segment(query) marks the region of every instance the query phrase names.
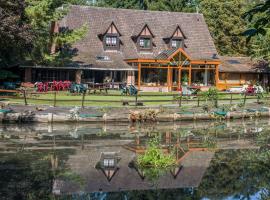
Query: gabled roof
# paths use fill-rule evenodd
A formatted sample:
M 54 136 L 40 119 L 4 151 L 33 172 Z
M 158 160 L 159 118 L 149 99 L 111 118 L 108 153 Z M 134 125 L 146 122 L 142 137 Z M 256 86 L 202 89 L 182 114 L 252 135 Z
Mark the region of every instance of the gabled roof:
M 168 35 L 164 38 L 169 38 L 173 37 L 173 34 L 179 29 L 181 32 L 185 40 L 186 39 L 187 39 L 185 32 L 182 30 L 181 26 L 177 24 L 173 24 L 173 25 L 167 27 L 165 31 L 164 35 Z
M 139 10 L 123 9 L 105 8 L 85 6 L 71 6 L 67 15 L 60 21 L 60 25 L 72 29 L 80 27 L 86 23 L 90 26 L 86 37 L 72 46 L 78 50 L 78 54 L 74 59 L 74 61 L 79 61 L 92 66 L 93 67 L 98 67 L 118 69 L 118 68 L 125 69 L 133 69 L 123 61 L 124 59 L 143 58 L 153 59 L 162 51 L 166 50 L 167 48 L 164 38 L 171 36 L 178 26 L 181 28 L 186 37 L 185 42 L 185 50 L 190 57 L 195 60 L 212 60 L 213 54 L 218 54 L 202 14 L 192 13 L 169 12 L 159 11 L 151 11 Z M 121 40 L 123 44 L 120 47 L 120 52 L 107 52 L 103 50 L 103 45 L 97 35 L 104 33 L 112 21 L 114 22 L 117 28 L 122 33 Z M 138 52 L 136 44 L 132 38 L 133 34 L 138 34 L 146 24 L 155 36 L 153 40 L 155 45 L 152 53 L 142 53 Z M 114 61 L 111 63 L 101 63 L 96 61 L 96 56 L 108 56 Z
M 168 49 L 161 52 L 156 56 L 156 59 L 167 59 L 169 60 L 173 58 L 176 54 L 180 52 L 184 54 L 185 57 L 189 60 L 191 60 L 189 55 L 181 48 L 171 48 L 173 49 Z
M 152 36 L 155 37 L 155 36 L 151 30 L 151 29 L 148 24 L 144 23 L 139 25 L 133 29 L 133 32 L 132 36 L 134 37 L 135 35 L 135 37 L 139 36 L 142 32 L 143 30 L 147 28 Z

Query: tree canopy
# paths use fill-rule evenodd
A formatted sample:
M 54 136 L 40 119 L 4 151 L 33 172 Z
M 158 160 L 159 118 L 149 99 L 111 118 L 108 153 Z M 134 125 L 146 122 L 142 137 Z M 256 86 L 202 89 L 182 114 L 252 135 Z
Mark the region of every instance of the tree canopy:
M 0 67 L 5 67 L 9 66 L 18 65 L 25 55 L 31 51 L 32 43 L 34 36 L 34 34 L 30 26 L 27 22 L 27 18 L 24 11 L 26 7 L 24 0 L 0 0 L 0 59 Z
M 28 6 L 25 10 L 27 16 L 28 16 L 30 24 L 36 35 L 36 38 L 33 44 L 33 47 L 30 55 L 31 61 L 35 64 L 55 65 L 60 66 L 67 64 L 71 61 L 72 56 L 76 53 L 71 47 L 73 43 L 81 39 L 85 34 L 87 30 L 87 24 L 76 30 L 62 30 L 58 33 L 52 33 L 48 30 L 52 23 L 59 20 L 65 15 L 68 10 L 68 4 L 75 1 L 63 0 L 56 1 L 52 0 L 27 0 Z M 51 55 L 50 44 L 54 44 L 59 50 L 56 54 Z M 78 1 L 81 3 L 83 1 Z

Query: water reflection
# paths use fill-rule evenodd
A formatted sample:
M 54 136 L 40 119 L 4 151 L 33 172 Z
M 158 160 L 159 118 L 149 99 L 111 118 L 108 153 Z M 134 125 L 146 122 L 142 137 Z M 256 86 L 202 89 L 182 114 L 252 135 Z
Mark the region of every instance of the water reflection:
M 164 123 L 132 126 L 127 124 L 68 124 L 0 125 L 0 196 L 4 199 L 180 199 L 265 199 L 269 198 L 270 185 L 270 156 L 269 151 L 270 137 L 269 120 L 248 121 L 230 121 L 223 123 L 204 122 L 200 123 Z M 178 165 L 171 169 L 164 171 L 154 182 L 146 178 L 147 172 L 137 167 L 132 164 L 138 155 L 145 152 L 149 138 L 158 137 L 162 151 L 174 154 Z

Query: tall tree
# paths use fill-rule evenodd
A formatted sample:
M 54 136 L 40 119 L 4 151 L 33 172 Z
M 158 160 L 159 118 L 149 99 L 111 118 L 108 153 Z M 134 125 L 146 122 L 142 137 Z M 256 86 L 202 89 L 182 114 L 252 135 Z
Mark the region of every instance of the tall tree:
M 249 21 L 249 27 L 244 33 L 245 36 L 247 36 L 247 42 L 252 44 L 250 52 L 252 56 L 260 60 L 270 61 L 270 45 L 269 47 L 270 39 L 270 0 L 263 1 L 261 0 L 257 0 L 253 6 L 245 13 L 244 13 L 243 17 Z
M 56 33 L 50 33 L 50 27 L 52 23 L 61 19 L 68 11 L 70 2 L 75 2 L 75 0 L 26 0 L 28 5 L 25 11 L 30 21 L 31 27 L 35 33 L 36 36 L 30 56 L 33 63 L 34 64 L 56 65 L 60 66 L 70 63 L 72 57 L 75 53 L 71 47 L 73 43 L 81 39 L 85 34 L 87 30 L 87 26 L 86 25 L 76 30 L 68 30 L 66 29 Z M 58 52 L 52 55 L 50 49 L 50 44 L 54 43 L 59 50 Z M 80 0 L 79 3 L 84 2 Z
M 250 37 L 251 37 L 257 34 L 261 34 L 265 35 L 266 34 L 268 29 L 270 29 L 270 0 L 263 0 L 265 1 L 261 1 L 251 9 L 245 13 L 244 14 L 243 16 L 249 20 L 252 24 L 252 28 L 251 28 L 244 33 Z
M 179 11 L 177 12 L 186 11 L 194 11 L 195 9 L 194 5 L 195 1 L 196 0 L 138 0 L 101 0 L 103 1 L 99 1 L 97 5 L 101 6 L 105 6 L 119 8 L 138 9 L 149 10 L 170 11 Z
M 24 0 L 0 0 L 0 59 L 0 67 L 7 67 L 19 64 L 21 59 L 28 53 L 30 52 L 31 48 L 31 43 L 33 39 L 33 33 L 28 23 L 27 24 L 27 19 L 25 15 L 24 10 L 26 6 Z
M 245 0 L 200 0 L 200 12 L 203 13 L 210 30 L 210 32 L 214 40 L 220 54 L 229 55 L 243 55 L 247 54 L 248 49 L 245 41 L 245 37 L 241 35 L 246 28 L 247 24 L 243 18 L 242 20 L 242 14 L 245 12 L 246 4 Z

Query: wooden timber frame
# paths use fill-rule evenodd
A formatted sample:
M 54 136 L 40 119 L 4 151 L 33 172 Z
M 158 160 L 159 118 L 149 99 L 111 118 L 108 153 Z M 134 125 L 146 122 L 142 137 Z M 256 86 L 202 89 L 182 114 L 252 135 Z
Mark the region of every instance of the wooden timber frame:
M 133 59 L 126 59 L 125 61 L 129 64 L 138 67 L 138 71 L 137 86 L 140 91 L 142 85 L 141 81 L 142 71 L 143 68 L 148 69 L 167 69 L 167 83 L 168 91 L 172 91 L 173 84 L 172 82 L 173 74 L 173 69 L 178 70 L 177 85 L 178 90 L 181 86 L 182 71 L 188 71 L 188 85 L 190 86 L 192 83 L 192 70 L 210 70 L 214 71 L 215 77 L 215 86 L 218 87 L 219 79 L 219 66 L 221 61 L 217 59 L 213 60 L 192 60 L 188 54 L 181 48 L 180 48 L 171 55 L 166 59 L 139 59 L 141 58 Z M 158 85 L 153 87 L 159 87 Z M 215 67 L 208 67 L 213 66 Z

